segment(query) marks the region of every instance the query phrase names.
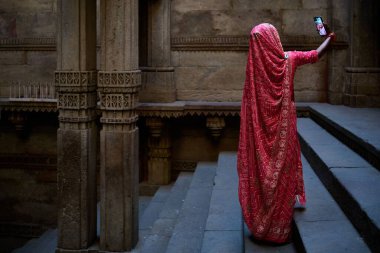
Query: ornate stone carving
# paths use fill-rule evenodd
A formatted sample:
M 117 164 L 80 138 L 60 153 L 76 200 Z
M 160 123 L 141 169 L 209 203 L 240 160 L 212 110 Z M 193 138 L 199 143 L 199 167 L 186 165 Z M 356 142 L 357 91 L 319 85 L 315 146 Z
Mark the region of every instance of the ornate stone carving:
M 117 128 L 120 130 L 130 130 L 135 129 L 138 116 L 135 109 L 138 104 L 138 92 L 141 82 L 141 73 L 139 69 L 134 71 L 99 71 L 98 76 L 98 90 L 100 94 L 100 107 L 102 111 L 102 116 L 100 120 L 103 125 L 103 129 L 107 129 L 110 127 L 113 129 Z
M 45 38 L 41 37 L 37 37 L 35 38 L 6 38 L 0 39 L 0 50 L 26 50 L 30 51 L 34 50 L 43 51 L 52 51 L 56 50 L 56 38 L 54 37 L 47 37 Z
M 206 121 L 206 125 L 208 129 L 209 129 L 211 134 L 214 139 L 218 139 L 221 135 L 222 132 L 225 127 L 225 122 L 224 118 L 220 117 L 208 117 Z
M 55 99 L 53 99 L 49 101 L 24 101 L 20 100 L 16 101 L 9 101 L 9 99 L 0 99 L 0 106 L 1 110 L 8 111 L 15 111 L 36 112 L 56 112 L 57 110 L 57 103 Z
M 88 92 L 95 91 L 97 82 L 97 75 L 96 71 L 55 71 L 55 77 L 56 91 L 59 92 L 71 93 Z
M 96 90 L 97 76 L 96 71 L 55 71 L 55 78 L 56 90 L 58 94 L 57 107 L 60 110 L 59 119 L 61 127 L 66 127 L 72 129 L 80 129 L 80 123 L 88 123 L 94 121 L 96 117 L 95 108 L 96 110 L 97 100 Z
M 133 71 L 99 71 L 98 74 L 98 86 L 100 91 L 104 91 L 104 89 L 109 88 L 114 88 L 119 87 L 123 88 L 132 87 L 139 87 L 141 83 L 141 74 L 140 70 L 137 70 Z
M 58 109 L 81 109 L 94 108 L 96 104 L 96 93 L 92 92 L 93 93 L 70 94 L 72 93 L 66 94 L 59 94 L 58 99 Z

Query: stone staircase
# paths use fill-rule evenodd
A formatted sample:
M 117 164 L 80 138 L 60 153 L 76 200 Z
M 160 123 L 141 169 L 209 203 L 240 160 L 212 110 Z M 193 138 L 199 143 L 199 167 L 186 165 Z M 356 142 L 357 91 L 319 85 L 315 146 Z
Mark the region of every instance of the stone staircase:
M 375 161 L 379 151 L 372 145 L 360 143 L 360 152 L 354 151 L 353 144 L 364 141 L 359 133 L 350 131 L 337 123 L 335 128 L 331 117 L 319 117 L 317 109 L 309 108 L 310 118 L 298 118 L 298 129 L 303 154 L 302 158 L 307 199 L 307 209 L 303 211 L 296 210 L 294 216 L 294 237 L 292 243 L 280 246 L 275 246 L 253 243 L 242 219 L 237 193 L 236 152 L 221 152 L 217 162 L 199 162 L 194 173 L 182 172 L 174 184 L 160 187 L 153 197 L 140 197 L 140 240 L 137 246 L 132 252 L 139 253 L 149 252 L 154 253 L 166 252 L 175 253 L 205 253 L 280 252 L 284 253 L 305 252 L 313 253 L 326 252 L 380 252 L 379 242 L 380 208 L 380 173 Z M 14 253 L 53 253 L 56 245 L 56 230 L 49 230 L 41 238 L 32 240 Z M 372 159 L 367 159 L 364 148 L 369 145 L 372 150 Z M 349 141 L 341 136 L 351 136 Z M 92 251 L 96 252 L 97 244 Z M 350 133 L 341 134 L 345 131 Z

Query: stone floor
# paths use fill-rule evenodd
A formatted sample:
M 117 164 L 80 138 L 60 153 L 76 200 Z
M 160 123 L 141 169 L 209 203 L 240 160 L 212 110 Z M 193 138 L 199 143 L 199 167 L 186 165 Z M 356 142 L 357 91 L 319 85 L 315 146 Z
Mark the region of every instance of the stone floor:
M 294 220 L 294 238 L 291 244 L 278 247 L 258 244 L 251 240 L 249 231 L 244 227 L 237 195 L 236 152 L 221 152 L 217 162 L 200 162 L 194 173 L 185 172 L 180 174 L 176 182 L 171 185 L 161 187 L 152 198 L 142 196 L 140 200 L 140 240 L 134 252 L 166 252 L 201 253 L 268 252 L 280 252 L 284 253 L 305 252 L 379 252 L 380 202 L 378 195 L 380 191 L 380 171 L 375 160 L 379 158 L 380 131 L 380 109 L 358 108 L 312 103 L 301 103 L 296 106 L 307 107 L 310 112 L 310 118 L 298 118 L 298 129 L 303 156 L 304 179 L 308 203 L 305 211 L 295 211 Z M 53 253 L 56 245 L 56 230 L 49 230 L 41 238 L 32 240 L 14 253 Z M 373 154 L 369 159 L 366 154 L 370 152 Z M 96 252 L 97 245 L 94 245 L 92 252 Z

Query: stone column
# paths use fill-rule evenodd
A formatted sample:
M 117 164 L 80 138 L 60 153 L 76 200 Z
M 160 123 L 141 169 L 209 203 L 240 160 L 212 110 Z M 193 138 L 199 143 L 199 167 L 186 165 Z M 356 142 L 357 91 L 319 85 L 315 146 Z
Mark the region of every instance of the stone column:
M 138 89 L 141 83 L 140 72 L 138 68 L 138 0 L 100 0 L 101 51 L 100 70 L 98 74 L 98 86 L 100 95 L 102 116 L 101 117 L 102 129 L 100 135 L 100 159 L 101 163 L 100 184 L 100 218 L 101 222 L 100 241 L 100 252 L 110 252 L 129 251 L 135 246 L 138 240 L 138 174 L 139 170 L 138 163 L 138 129 L 136 125 L 138 117 L 135 110 L 138 102 Z
M 169 184 L 171 180 L 171 145 L 169 133 L 168 129 L 165 125 L 162 119 L 158 118 L 146 118 L 146 124 L 150 133 L 148 141 L 148 183 L 152 185 L 162 185 Z
M 350 9 L 350 0 L 336 0 L 332 1 L 329 1 L 328 12 L 329 27 L 337 34 L 337 41 L 333 43 L 333 45 L 324 57 L 327 57 L 328 67 L 328 102 L 332 104 L 342 104 L 343 100 L 344 82 L 341 80 L 344 80 L 346 75 L 344 67 L 348 65 L 349 59 L 349 49 L 348 49 L 350 26 L 350 14 L 348 10 Z
M 380 106 L 380 62 L 379 58 L 380 46 L 380 27 L 376 21 L 380 9 L 380 5 L 379 1 L 365 0 L 351 0 L 350 41 L 350 53 L 349 64 L 346 70 L 345 88 L 344 97 L 344 104 L 352 106 Z
M 143 88 L 141 92 L 141 101 L 152 102 L 172 102 L 176 101 L 176 92 L 173 77 L 174 71 L 174 67 L 171 66 L 171 54 L 170 31 L 170 11 L 171 0 L 147 0 L 147 13 L 148 11 L 146 26 L 147 24 L 147 57 L 146 62 L 147 66 L 142 67 L 143 74 L 142 79 Z
M 58 20 L 57 25 L 57 70 L 55 74 L 56 89 L 58 93 L 59 127 L 57 134 L 57 147 L 58 207 L 58 237 L 57 252 L 79 252 L 83 249 L 87 249 L 96 239 L 96 155 L 97 131 L 95 122 L 96 90 L 96 1 L 90 0 L 58 0 L 57 7 Z

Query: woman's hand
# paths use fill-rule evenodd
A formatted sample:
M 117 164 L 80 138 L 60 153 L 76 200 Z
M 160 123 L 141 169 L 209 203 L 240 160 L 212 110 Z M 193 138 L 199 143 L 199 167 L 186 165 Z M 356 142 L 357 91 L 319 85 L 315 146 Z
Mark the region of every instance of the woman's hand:
M 324 23 L 323 24 L 327 33 L 324 37 L 327 36 L 325 37 L 329 37 L 331 38 L 331 42 L 335 42 L 336 40 L 336 35 L 335 33 L 331 31 L 330 26 L 329 28 L 328 24 Z
M 324 23 L 325 28 L 327 33 L 328 34 L 323 37 L 327 37 L 326 38 L 322 44 L 317 48 L 318 56 L 319 58 L 324 54 L 330 43 L 335 41 L 336 40 L 336 36 L 334 32 L 331 31 L 328 25 Z

